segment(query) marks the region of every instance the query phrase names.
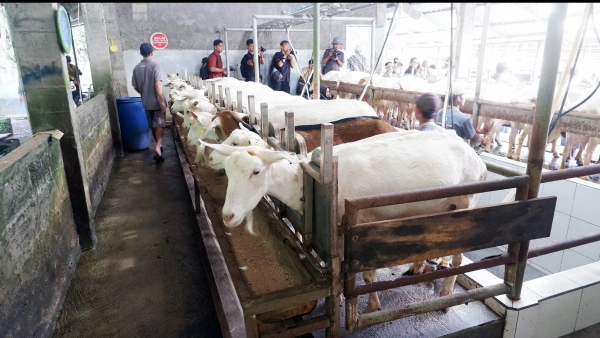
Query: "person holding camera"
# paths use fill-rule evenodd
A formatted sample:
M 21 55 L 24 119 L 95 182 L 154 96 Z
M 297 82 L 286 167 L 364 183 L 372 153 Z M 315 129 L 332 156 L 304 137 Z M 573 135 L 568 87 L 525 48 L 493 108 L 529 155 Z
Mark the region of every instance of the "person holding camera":
M 241 74 L 244 78 L 246 82 L 254 82 L 255 78 L 254 59 L 254 48 L 253 39 L 248 39 L 246 42 L 248 53 L 244 55 L 240 65 Z M 259 49 L 259 78 L 262 83 L 262 76 L 260 73 L 260 65 L 265 65 L 265 60 L 264 55 L 265 49 L 261 46 Z
M 338 72 L 342 66 L 343 68 L 344 62 L 344 54 L 339 48 L 341 44 L 341 38 L 335 37 L 332 42 L 333 48 L 326 50 L 323 56 L 322 63 L 323 67 L 322 74 L 324 75 L 333 70 Z
M 291 75 L 291 70 L 294 66 L 293 50 L 292 52 L 288 40 L 282 40 L 280 44 L 281 51 L 274 54 L 270 67 L 269 76 L 269 85 L 273 90 L 286 92 L 286 93 L 290 94 L 290 87 L 289 83 Z

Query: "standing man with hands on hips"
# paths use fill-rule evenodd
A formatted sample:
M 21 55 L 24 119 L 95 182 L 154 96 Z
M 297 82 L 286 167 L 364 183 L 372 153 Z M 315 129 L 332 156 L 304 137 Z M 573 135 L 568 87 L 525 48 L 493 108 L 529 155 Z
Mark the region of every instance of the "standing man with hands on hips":
M 323 76 L 330 71 L 334 70 L 335 71 L 339 71 L 341 67 L 343 67 L 345 59 L 344 58 L 344 53 L 338 48 L 342 43 L 340 38 L 335 37 L 332 42 L 333 48 L 326 50 L 323 56 L 322 62 L 323 68 L 323 72 L 322 70 Z

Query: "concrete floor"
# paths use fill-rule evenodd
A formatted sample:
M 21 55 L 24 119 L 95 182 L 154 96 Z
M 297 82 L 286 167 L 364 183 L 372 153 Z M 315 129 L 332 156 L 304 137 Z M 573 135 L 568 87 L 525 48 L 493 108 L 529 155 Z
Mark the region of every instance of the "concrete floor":
M 195 232 L 195 222 L 188 194 L 175 152 L 170 129 L 165 129 L 165 162 L 157 166 L 153 160 L 152 143 L 149 150 L 131 153 L 115 161 L 108 186 L 95 218 L 99 243 L 97 248 L 82 255 L 57 322 L 53 337 L 97 337 L 101 336 L 122 337 L 150 336 L 157 337 L 220 337 L 221 334 Z M 446 314 L 440 311 L 406 318 L 351 332 L 342 329 L 342 337 L 438 337 L 453 334 L 467 328 L 496 320 L 500 318 L 479 301 L 454 307 Z M 439 293 L 443 280 L 380 292 L 381 305 L 386 308 L 434 297 Z M 392 279 L 401 274 L 408 266 L 383 269 L 377 274 L 380 280 Z M 502 253 L 495 248 L 464 254 L 474 261 L 486 256 Z M 565 337 L 581 338 L 598 336 L 600 327 L 593 327 Z M 526 280 L 540 277 L 544 274 L 528 266 Z M 305 318 L 315 316 L 323 312 L 323 304 L 321 300 L 315 310 Z M 366 296 L 359 297 L 359 312 L 366 306 Z M 324 329 L 313 333 L 314 337 L 324 337 Z M 492 273 L 502 277 L 502 266 L 498 271 L 491 269 Z M 458 283 L 454 292 L 465 291 Z M 342 303 L 342 327 L 344 323 L 344 303 Z
M 452 307 L 448 313 L 437 311 L 414 316 L 376 325 L 351 332 L 345 330 L 345 305 L 343 301 L 341 305 L 342 323 L 342 332 L 341 337 L 376 337 L 380 338 L 389 337 L 421 337 L 425 338 L 432 337 L 442 337 L 501 318 L 481 302 L 473 302 Z M 387 309 L 397 307 L 419 301 L 437 297 L 443 285 L 444 279 L 439 279 L 432 282 L 425 282 L 385 291 L 378 293 L 382 308 Z M 409 268 L 409 264 L 378 270 L 377 274 L 378 280 L 391 280 L 396 278 Z M 320 300 L 315 309 L 311 314 L 305 316 L 306 319 L 324 313 L 324 303 Z M 358 303 L 359 313 L 363 312 L 367 304 L 367 296 L 359 296 Z M 313 332 L 315 338 L 325 337 L 325 329 Z M 467 291 L 456 282 L 454 293 Z M 359 273 L 357 277 L 357 284 L 364 284 L 362 277 Z M 487 334 L 488 338 L 495 336 Z
M 197 238 L 195 217 L 185 182 L 171 137 L 171 132 L 168 127 L 165 131 L 164 151 L 165 163 L 155 164 L 153 157 L 153 141 L 149 149 L 126 154 L 123 158 L 116 158 L 106 191 L 95 216 L 95 223 L 98 239 L 97 248 L 82 254 L 59 316 L 53 337 L 78 337 L 221 337 L 221 332 Z
M 595 338 L 600 337 L 600 324 L 597 324 L 572 333 L 561 337 L 562 338 Z

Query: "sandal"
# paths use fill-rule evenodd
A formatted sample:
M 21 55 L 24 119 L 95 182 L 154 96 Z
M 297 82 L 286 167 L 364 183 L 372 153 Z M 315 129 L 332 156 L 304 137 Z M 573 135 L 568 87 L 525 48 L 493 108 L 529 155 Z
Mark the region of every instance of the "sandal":
M 156 163 L 160 163 L 164 162 L 164 157 L 160 156 L 155 154 L 154 157 Z

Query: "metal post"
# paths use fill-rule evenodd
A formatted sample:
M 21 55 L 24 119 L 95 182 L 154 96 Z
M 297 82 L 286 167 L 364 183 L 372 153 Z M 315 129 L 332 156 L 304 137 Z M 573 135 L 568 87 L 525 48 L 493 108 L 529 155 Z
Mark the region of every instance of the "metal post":
M 294 139 L 295 141 L 294 135 L 295 131 L 294 120 L 294 113 L 292 112 L 286 111 L 285 114 L 285 124 L 286 126 L 285 131 L 285 135 L 284 139 L 285 143 L 284 145 L 284 149 L 290 152 L 296 152 L 294 148 Z
M 256 124 L 255 117 L 255 100 L 254 95 L 249 95 L 248 98 L 248 106 L 249 120 L 249 124 L 250 126 L 254 126 Z
M 229 63 L 228 50 L 228 34 L 227 29 L 224 29 L 225 54 L 226 62 L 227 77 L 230 77 Z
M 242 113 L 243 109 L 242 96 L 242 92 L 243 91 L 239 90 L 237 92 L 236 110 L 236 112 Z
M 313 73 L 313 99 L 319 100 L 320 96 L 320 71 L 321 67 L 319 51 L 320 51 L 320 3 L 314 3 L 313 8 Z
M 263 140 L 266 142 L 269 136 L 269 131 L 268 110 L 268 105 L 266 102 L 262 102 L 264 103 L 261 103 L 261 132 Z
M 321 143 L 320 166 L 320 174 L 324 185 L 327 185 L 331 183 L 333 178 L 332 168 L 333 146 L 334 125 L 330 123 L 321 123 Z
M 212 82 L 211 87 L 211 102 L 214 106 L 216 103 L 216 83 L 214 82 Z
M 253 16 L 253 38 L 254 46 L 253 61 L 254 67 L 255 83 L 260 83 L 259 65 L 258 50 L 259 46 L 258 39 L 257 16 Z M 268 80 L 268 75 L 267 78 Z
M 472 122 L 474 129 L 478 129 L 479 101 L 483 71 L 484 61 L 486 44 L 491 4 L 486 2 L 483 21 L 482 26 L 482 34 L 480 43 L 478 60 L 477 71 L 476 87 L 474 100 L 473 107 Z M 438 48 L 438 55 L 439 53 L 439 46 Z
M 225 90 L 225 94 L 226 98 L 225 102 L 226 102 L 225 108 L 228 110 L 232 109 L 232 104 L 231 91 L 229 87 L 226 87 Z
M 537 68 L 538 65 L 540 60 L 540 56 L 542 52 L 543 43 L 540 39 L 537 44 L 536 58 L 534 64 L 531 82 L 535 82 L 538 73 Z
M 219 85 L 219 107 L 223 107 L 225 106 L 224 99 L 223 90 L 223 86 L 221 85 Z
M 546 40 L 539 87 L 537 96 L 529 148 L 529 153 L 526 173 L 530 178 L 528 193 L 528 198 L 537 198 L 541 179 L 545 150 L 552 110 L 552 106 L 560 57 L 560 53 L 555 51 L 561 51 L 564 27 L 568 5 L 567 3 L 556 3 L 548 21 Z M 511 299 L 516 300 L 520 299 L 529 245 L 529 241 L 520 243 L 518 264 L 516 273 L 515 286 L 507 296 Z
M 371 23 L 371 65 L 370 70 L 373 70 L 373 67 L 375 67 L 375 39 L 376 25 L 375 18 Z

